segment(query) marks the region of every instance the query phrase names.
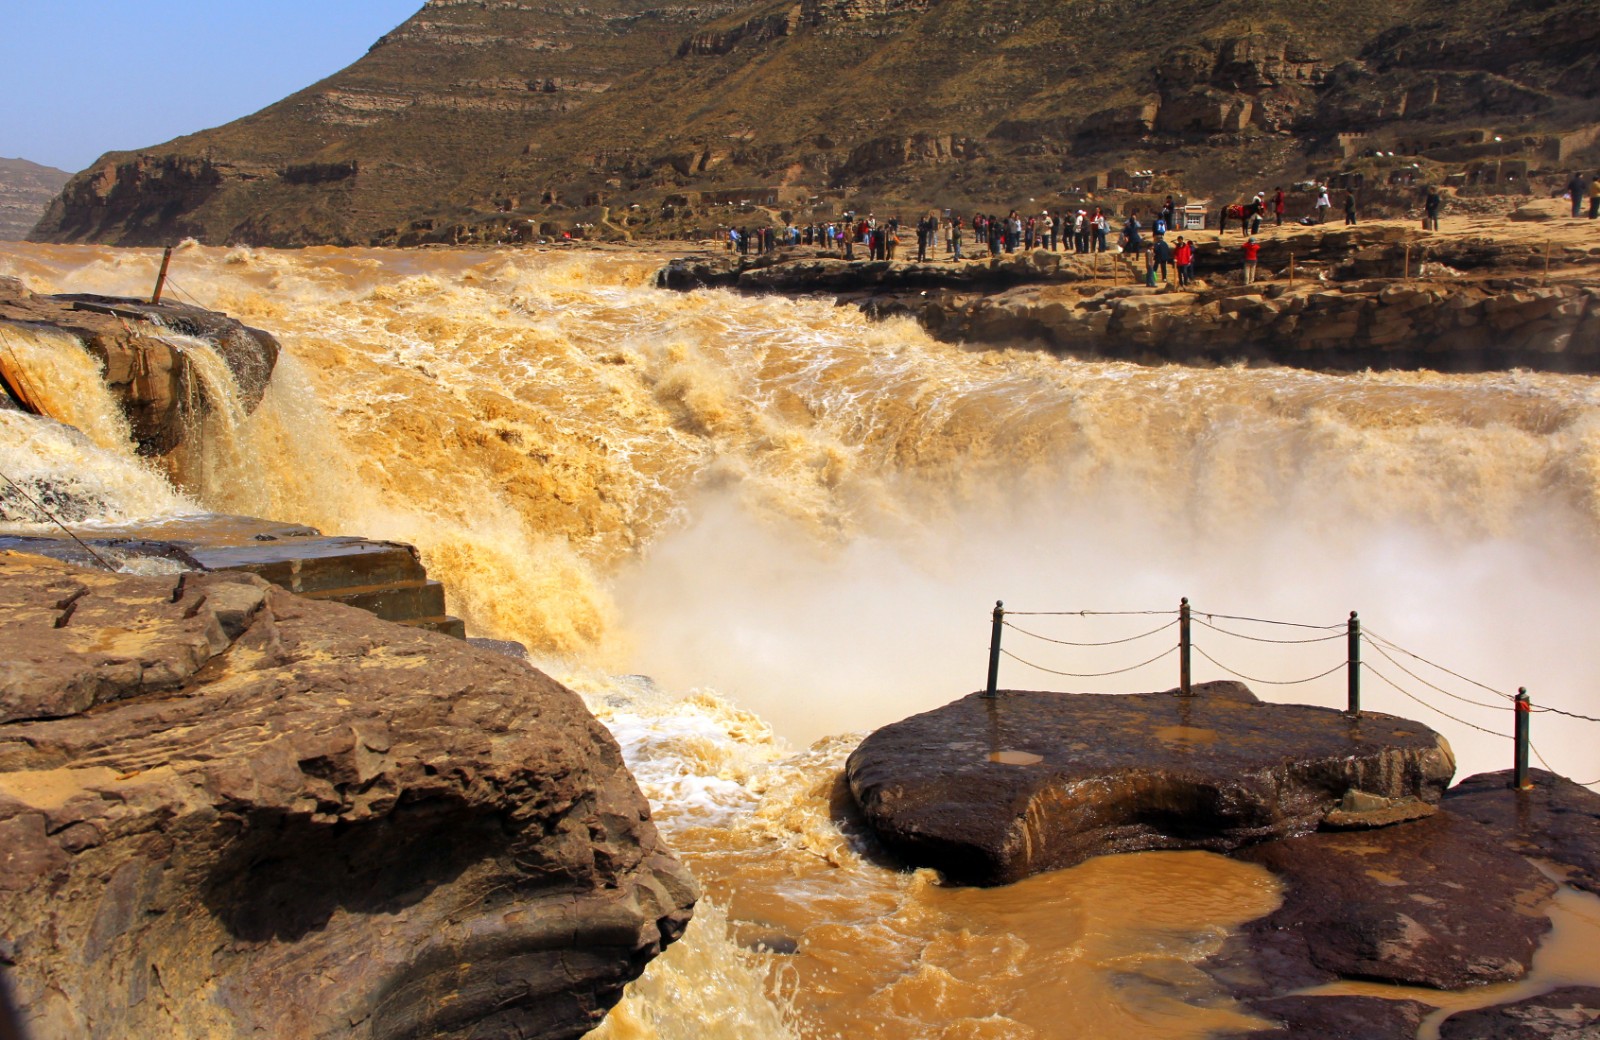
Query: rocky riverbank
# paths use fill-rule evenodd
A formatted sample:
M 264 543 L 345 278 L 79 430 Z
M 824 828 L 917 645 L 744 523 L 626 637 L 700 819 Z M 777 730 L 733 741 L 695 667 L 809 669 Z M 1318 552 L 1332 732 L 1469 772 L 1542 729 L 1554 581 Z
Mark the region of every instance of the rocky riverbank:
M 662 845 L 614 740 L 571 692 L 520 662 L 436 634 L 387 624 L 360 610 L 293 595 L 250 574 L 115 576 L 33 556 L 0 552 L 0 559 L 0 835 L 0 953 L 25 1020 L 37 1037 L 243 1036 L 368 1038 L 502 1036 L 573 1040 L 590 1030 L 649 960 L 683 931 L 697 896 L 693 879 Z
M 1006 691 L 991 699 L 978 694 L 875 731 L 849 756 L 845 782 L 871 831 L 905 864 L 934 867 L 955 883 L 1001 884 L 1100 854 L 1147 849 L 1209 849 L 1264 866 L 1283 884 L 1283 903 L 1228 938 L 1204 966 L 1234 996 L 1289 1031 L 1248 1034 L 1415 1040 L 1429 1004 L 1316 990 L 1330 984 L 1365 980 L 1452 992 L 1526 977 L 1551 926 L 1552 902 L 1564 883 L 1593 892 L 1600 855 L 1600 796 L 1558 776 L 1536 771 L 1531 791 L 1512 790 L 1506 773 L 1475 776 L 1450 790 L 1454 761 L 1442 739 L 1417 723 L 1371 712 L 1354 717 L 1330 709 L 1261 703 L 1240 683 L 1201 683 L 1188 698 L 1175 692 L 1114 696 Z M 1445 1018 L 1443 1037 L 1584 1036 L 1600 1022 L 1600 988 L 1573 987 Z M 1484 1023 L 1534 1019 L 1566 1023 L 1573 1033 L 1479 1032 Z
M 878 318 L 911 317 L 939 339 L 980 345 L 1037 347 L 1068 355 L 1159 363 L 1275 363 L 1330 370 L 1385 368 L 1479 371 L 1520 367 L 1563 372 L 1600 372 L 1600 247 L 1588 221 L 1514 228 L 1462 220 L 1453 235 L 1431 234 L 1390 222 L 1335 229 L 1281 228 L 1262 235 L 1261 274 L 1255 284 L 1243 284 L 1241 237 L 1200 233 L 1195 286 L 1143 285 L 1144 260 L 1118 253 L 1083 256 L 1040 250 L 962 262 L 846 261 L 838 257 L 790 250 L 747 259 L 719 253 L 673 260 L 657 276 L 662 288 L 726 287 L 742 291 L 832 295 Z

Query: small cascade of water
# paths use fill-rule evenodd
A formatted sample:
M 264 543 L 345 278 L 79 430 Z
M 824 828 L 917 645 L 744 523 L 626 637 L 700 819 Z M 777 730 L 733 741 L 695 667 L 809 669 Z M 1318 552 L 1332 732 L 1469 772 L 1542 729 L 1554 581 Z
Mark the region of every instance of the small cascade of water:
M 55 329 L 11 324 L 0 327 L 0 348 L 8 363 L 6 367 L 45 416 L 0 409 L 0 470 L 9 480 L 0 482 L 0 522 L 7 530 L 57 532 L 54 520 L 76 524 L 111 526 L 197 512 L 199 507 L 177 492 L 151 464 L 134 454 L 129 424 L 120 406 L 104 382 L 101 366 L 76 336 Z
M 114 527 L 203 511 L 199 506 L 174 490 L 159 474 L 128 450 L 106 450 L 75 429 L 52 420 L 0 409 L 0 472 L 10 479 L 0 482 L 0 531 L 55 535 L 59 531 L 54 521 L 90 527 Z M 18 493 L 12 481 L 27 494 Z
M 123 450 L 131 441 L 130 424 L 105 384 L 100 361 L 93 357 L 75 335 L 47 327 L 7 324 L 0 327 L 0 349 L 19 374 L 26 392 L 47 416 L 78 429 L 100 448 L 110 451 Z

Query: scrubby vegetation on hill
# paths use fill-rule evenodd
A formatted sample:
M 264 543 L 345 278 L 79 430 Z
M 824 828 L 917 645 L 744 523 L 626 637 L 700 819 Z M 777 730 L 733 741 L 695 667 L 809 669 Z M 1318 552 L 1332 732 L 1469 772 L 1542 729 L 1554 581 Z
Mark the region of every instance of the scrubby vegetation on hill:
M 205 241 L 284 245 L 514 240 L 576 228 L 607 236 L 689 234 L 727 223 L 833 214 L 846 209 L 915 212 L 925 207 L 992 208 L 1126 186 L 1220 198 L 1247 189 L 1350 170 L 1374 187 L 1421 176 L 1525 190 L 1532 177 L 1600 159 L 1600 2 L 1531 0 L 1168 0 L 785 0 L 662 4 L 660 0 L 592 0 L 583 8 L 513 0 L 433 0 L 348 69 L 238 122 L 134 153 L 112 153 L 72 180 L 37 232 L 44 239 L 150 244 L 190 235 Z

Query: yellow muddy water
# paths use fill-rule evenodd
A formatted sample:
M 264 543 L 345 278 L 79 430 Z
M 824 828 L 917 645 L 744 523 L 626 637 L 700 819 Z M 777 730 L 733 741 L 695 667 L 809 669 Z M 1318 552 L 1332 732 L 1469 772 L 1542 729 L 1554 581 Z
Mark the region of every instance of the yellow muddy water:
M 265 251 L 184 246 L 175 254 L 168 291 L 276 333 L 286 351 L 260 409 L 237 409 L 226 370 L 203 343 L 184 341 L 216 407 L 197 451 L 177 459 L 178 489 L 130 453 L 110 422 L 70 343 L 13 332 L 10 345 L 51 385 L 52 412 L 88 436 L 0 410 L 0 470 L 77 506 L 87 525 L 206 512 L 243 513 L 416 543 L 473 634 L 523 640 L 614 729 L 668 833 L 710 894 L 687 938 L 653 966 L 602 1030 L 607 1037 L 1200 1037 L 1240 1024 L 1240 1014 L 1194 966 L 1231 927 L 1275 905 L 1267 875 L 1212 855 L 1119 856 L 994 892 L 962 892 L 873 863 L 839 812 L 836 772 L 858 732 L 966 694 L 983 684 L 992 604 L 1050 616 L 1012 617 L 1000 684 L 1014 688 L 1139 692 L 1176 685 L 1171 616 L 1181 595 L 1196 603 L 1196 679 L 1244 675 L 1267 698 L 1343 705 L 1344 618 L 1357 609 L 1371 635 L 1364 706 L 1420 719 L 1449 737 L 1465 774 L 1510 765 L 1508 692 L 1527 685 L 1537 704 L 1600 715 L 1591 678 L 1600 662 L 1600 380 L 1530 373 L 1329 375 L 1274 368 L 1141 367 L 937 343 L 908 321 L 875 323 L 831 302 L 653 290 L 658 259 L 640 254 L 349 250 Z M 0 243 L 0 270 L 40 292 L 148 293 L 159 257 L 154 251 Z M 1536 714 L 1534 745 L 1552 768 L 1581 781 L 1600 779 L 1592 723 Z

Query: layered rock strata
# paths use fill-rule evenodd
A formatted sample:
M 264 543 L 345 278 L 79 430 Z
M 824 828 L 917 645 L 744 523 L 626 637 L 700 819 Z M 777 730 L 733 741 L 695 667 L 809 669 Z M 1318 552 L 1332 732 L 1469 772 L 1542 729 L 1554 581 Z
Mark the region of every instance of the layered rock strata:
M 430 633 L 399 628 L 347 607 L 300 598 L 249 575 L 134 577 L 92 572 L 35 557 L 0 554 L 0 567 L 0 930 L 4 960 L 25 1020 L 37 1036 L 173 1036 L 578 1038 L 590 1029 L 645 963 L 682 932 L 697 894 L 691 878 L 663 847 L 614 742 L 571 692 L 517 661 Z
M 109 153 L 71 180 L 34 231 L 41 239 L 159 245 L 182 238 L 281 246 L 515 241 L 546 225 L 620 238 L 708 234 L 719 228 L 857 211 L 915 216 L 945 206 L 962 212 L 1099 200 L 1122 188 L 1224 199 L 1315 173 L 1362 186 L 1363 213 L 1416 205 L 1422 185 L 1447 178 L 1521 193 L 1559 184 L 1557 171 L 1594 154 L 1598 35 L 1590 8 L 1528 0 L 1484 0 L 1466 14 L 1448 5 L 1316 0 L 1309 6 L 1011 0 L 721 0 L 711 3 L 604 0 L 575 4 L 433 0 L 349 67 L 245 119 L 134 152 Z M 1311 201 L 1304 191 L 1292 193 L 1296 217 Z
M 884 728 L 868 736 L 846 761 L 846 783 L 876 837 L 904 863 L 934 867 L 960 883 L 1004 884 L 1106 853 L 1155 849 L 1231 850 L 1254 842 L 1309 833 L 1337 810 L 1346 826 L 1383 823 L 1430 814 L 1454 772 L 1454 757 L 1441 737 L 1418 723 L 1370 712 L 1355 718 L 1330 709 L 1259 703 L 1237 682 L 1199 686 L 1193 697 L 1173 693 L 1114 696 L 1002 690 L 994 699 L 977 694 Z

